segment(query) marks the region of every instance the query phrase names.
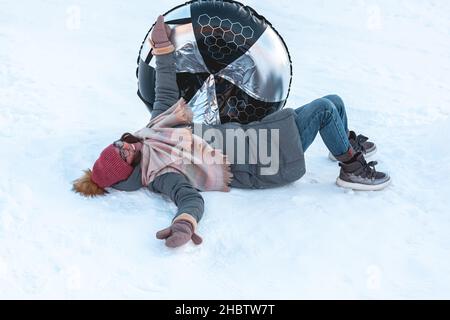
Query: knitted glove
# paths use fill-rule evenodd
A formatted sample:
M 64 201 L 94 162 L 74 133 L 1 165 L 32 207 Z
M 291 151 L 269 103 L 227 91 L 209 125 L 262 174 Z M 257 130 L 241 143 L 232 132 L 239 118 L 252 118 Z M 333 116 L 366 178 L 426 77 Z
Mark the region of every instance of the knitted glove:
M 164 22 L 164 16 L 160 15 L 157 20 L 152 32 L 150 39 L 151 44 L 153 49 L 152 54 L 155 55 L 162 55 L 170 53 L 174 51 L 175 49 L 169 38 L 170 38 L 171 30 Z
M 188 243 L 191 239 L 196 245 L 200 245 L 203 241 L 201 237 L 195 233 L 193 224 L 187 220 L 183 220 L 179 219 L 181 220 L 174 221 L 171 226 L 163 230 L 159 231 L 156 235 L 157 239 L 164 240 L 167 247 L 176 248 Z

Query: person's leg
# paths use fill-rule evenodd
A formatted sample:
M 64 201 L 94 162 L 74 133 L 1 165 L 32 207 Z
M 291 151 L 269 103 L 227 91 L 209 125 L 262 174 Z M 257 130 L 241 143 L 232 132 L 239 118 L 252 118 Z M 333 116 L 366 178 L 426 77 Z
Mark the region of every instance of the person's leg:
M 352 147 L 355 152 L 362 152 L 366 158 L 374 155 L 377 150 L 375 143 L 369 141 L 369 138 L 363 135 L 358 135 L 353 131 L 348 130 L 348 122 L 347 118 L 346 109 L 343 100 L 339 96 L 335 95 L 328 95 L 323 98 L 330 100 L 335 105 L 342 120 L 347 133 L 349 138 L 350 143 Z M 330 155 L 330 159 L 337 160 L 331 153 Z
M 348 122 L 345 105 L 342 99 L 342 98 L 337 95 L 328 95 L 322 98 L 327 99 L 331 101 L 335 106 L 343 123 L 345 131 L 346 131 L 348 135 L 349 131 L 348 126 Z
M 296 122 L 302 142 L 303 148 L 306 151 L 315 139 L 316 135 L 320 132 L 323 140 L 329 150 L 334 156 L 339 158 L 346 155 L 351 149 L 351 147 L 345 125 L 336 105 L 330 100 L 325 98 L 320 98 L 310 103 L 295 110 L 296 116 Z M 341 106 L 345 120 L 345 108 Z
M 376 171 L 375 168 L 376 162 L 371 162 L 367 163 L 362 152 L 355 153 L 348 136 L 348 131 L 346 127 L 347 119 L 345 111 L 345 107 L 341 99 L 336 96 L 328 96 L 314 101 L 306 105 L 295 110 L 296 116 L 296 122 L 302 141 L 303 147 L 305 151 L 313 142 L 319 131 L 324 142 L 330 151 L 340 163 L 341 169 L 339 177 L 337 179 L 337 184 L 342 187 L 358 190 L 380 190 L 386 187 L 390 182 L 390 178 L 388 174 Z

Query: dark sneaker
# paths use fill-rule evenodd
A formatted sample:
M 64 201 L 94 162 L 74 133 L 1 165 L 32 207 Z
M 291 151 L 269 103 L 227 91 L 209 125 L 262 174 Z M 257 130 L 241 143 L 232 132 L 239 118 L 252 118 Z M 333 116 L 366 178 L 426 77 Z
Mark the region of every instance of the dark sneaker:
M 349 136 L 349 141 L 352 147 L 355 152 L 362 152 L 365 158 L 368 158 L 372 156 L 376 153 L 377 149 L 377 148 L 374 142 L 369 141 L 368 142 L 369 138 L 363 135 L 356 135 L 355 131 L 350 131 Z M 330 152 L 329 154 L 329 158 L 334 161 L 338 161 Z
M 375 154 L 377 149 L 375 143 L 369 141 L 368 142 L 369 138 L 363 135 L 356 135 L 355 131 L 350 131 L 349 136 L 349 140 L 355 152 L 362 152 L 365 158 L 369 157 Z
M 355 190 L 366 191 L 375 191 L 383 189 L 390 184 L 391 180 L 388 174 L 376 171 L 375 166 L 378 163 L 374 161 L 367 163 L 363 156 L 362 152 L 358 152 L 349 162 L 343 163 L 339 163 L 341 170 L 336 182 L 341 187 Z

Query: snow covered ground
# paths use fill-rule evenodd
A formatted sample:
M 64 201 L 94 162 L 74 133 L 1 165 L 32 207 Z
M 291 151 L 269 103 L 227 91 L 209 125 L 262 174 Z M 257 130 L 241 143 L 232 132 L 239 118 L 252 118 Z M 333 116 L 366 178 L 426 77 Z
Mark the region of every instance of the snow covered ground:
M 288 106 L 297 107 L 325 94 L 338 93 L 347 102 L 351 127 L 373 138 L 379 146 L 379 168 L 389 170 L 394 182 L 386 191 L 374 193 L 345 191 L 334 184 L 339 169 L 326 158 L 327 152 L 320 139 L 307 151 L 307 175 L 295 184 L 275 190 L 259 191 L 234 190 L 229 194 L 205 193 L 206 211 L 199 230 L 205 241 L 201 247 L 190 245 L 171 251 L 155 238 L 155 232 L 169 224 L 175 211 L 175 205 L 144 190 L 130 194 L 115 192 L 106 197 L 92 200 L 83 198 L 71 192 L 71 181 L 92 165 L 102 148 L 125 131 L 137 129 L 147 122 L 149 114 L 136 95 L 135 66 L 140 44 L 157 15 L 177 5 L 179 1 L 74 0 L 70 1 L 44 0 L 0 1 L 0 298 L 122 298 L 155 299 L 243 298 L 254 299 L 341 298 L 345 299 L 450 298 L 450 80 L 450 2 L 446 0 L 300 0 L 253 0 L 245 2 L 267 17 L 285 38 L 293 58 L 294 78 Z

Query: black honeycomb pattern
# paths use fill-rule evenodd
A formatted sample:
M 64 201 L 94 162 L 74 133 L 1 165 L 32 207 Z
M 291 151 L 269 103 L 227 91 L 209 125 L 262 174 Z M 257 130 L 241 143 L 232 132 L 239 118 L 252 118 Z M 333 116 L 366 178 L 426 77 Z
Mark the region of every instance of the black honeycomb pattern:
M 237 122 L 245 124 L 255 121 L 259 121 L 266 116 L 276 111 L 276 107 L 267 107 L 267 105 L 261 105 L 259 106 L 248 102 L 235 96 L 227 97 L 226 102 L 224 97 L 219 94 L 217 98 L 221 111 L 221 120 L 223 123 L 228 122 Z
M 244 26 L 239 22 L 233 22 L 228 19 L 222 19 L 217 16 L 210 17 L 208 14 L 203 14 L 198 17 L 198 22 L 201 27 L 200 33 L 204 36 L 204 43 L 208 50 L 208 51 L 214 59 L 221 60 L 235 52 L 248 44 L 249 39 L 253 38 L 254 34 L 254 30 L 248 26 Z

